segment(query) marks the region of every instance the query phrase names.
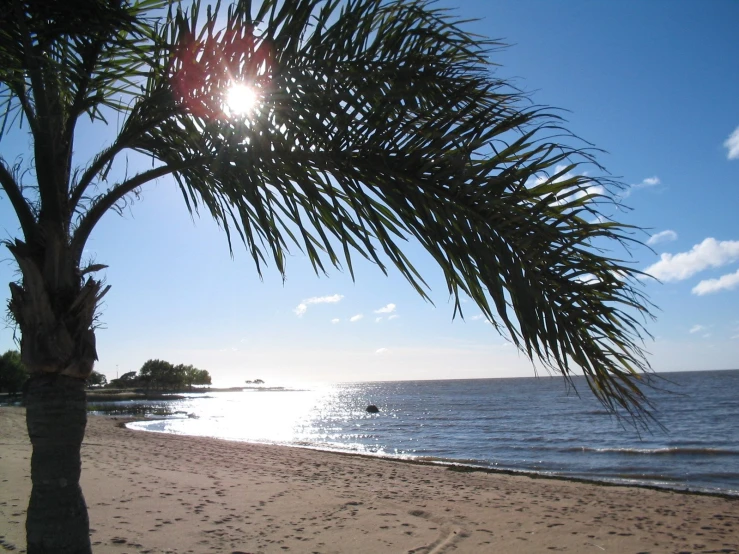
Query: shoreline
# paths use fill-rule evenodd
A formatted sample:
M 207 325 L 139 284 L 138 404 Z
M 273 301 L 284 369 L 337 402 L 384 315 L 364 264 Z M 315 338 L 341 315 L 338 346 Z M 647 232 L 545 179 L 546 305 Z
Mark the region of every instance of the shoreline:
M 113 416 L 97 415 L 92 417 L 105 417 L 119 420 L 119 425 L 132 432 L 151 433 L 184 437 L 189 437 L 194 439 L 203 438 L 261 446 L 271 446 L 302 449 L 336 455 L 385 460 L 434 467 L 440 467 L 461 473 L 484 473 L 517 476 L 524 476 L 534 479 L 543 479 L 560 480 L 597 486 L 610 487 L 630 487 L 650 490 L 672 492 L 681 494 L 716 497 L 739 502 L 739 493 L 726 492 L 720 489 L 706 490 L 665 486 L 631 481 L 611 481 L 594 477 L 573 476 L 569 475 L 539 472 L 523 469 L 496 468 L 466 463 L 453 458 L 433 460 L 414 458 L 411 454 L 405 457 L 388 454 L 380 454 L 364 452 L 358 452 L 336 448 L 286 443 L 253 441 L 173 433 L 146 430 L 127 427 L 128 423 L 162 421 L 156 418 L 147 418 L 132 416 Z
M 96 553 L 279 552 L 412 552 L 416 554 L 436 552 L 618 552 L 739 551 L 739 502 L 733 497 L 577 481 L 548 476 L 513 474 L 502 471 L 456 471 L 432 462 L 377 457 L 356 453 L 327 451 L 130 430 L 123 425 L 136 419 L 90 416 L 84 445 L 82 486 L 89 507 L 93 548 Z M 0 547 L 23 549 L 25 509 L 30 491 L 29 464 L 30 453 L 23 408 L 0 408 L 0 481 L 4 490 L 0 505 Z

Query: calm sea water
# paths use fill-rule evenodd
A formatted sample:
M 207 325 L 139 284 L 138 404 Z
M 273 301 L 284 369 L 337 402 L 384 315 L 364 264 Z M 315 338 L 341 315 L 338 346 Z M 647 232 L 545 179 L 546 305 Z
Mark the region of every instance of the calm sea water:
M 167 418 L 130 423 L 128 427 L 143 430 L 356 452 L 384 456 L 411 458 L 632 484 L 646 484 L 672 488 L 739 494 L 739 370 L 660 374 L 668 380 L 659 383 L 664 390 L 649 392 L 665 430 L 654 427 L 648 432 L 638 431 L 612 417 L 591 397 L 583 380 L 575 380 L 581 398 L 567 389 L 561 378 L 532 378 L 395 382 L 342 384 L 308 390 L 258 391 L 231 392 L 194 396 L 169 405 L 179 413 Z M 370 403 L 379 406 L 379 414 L 368 414 L 365 409 Z

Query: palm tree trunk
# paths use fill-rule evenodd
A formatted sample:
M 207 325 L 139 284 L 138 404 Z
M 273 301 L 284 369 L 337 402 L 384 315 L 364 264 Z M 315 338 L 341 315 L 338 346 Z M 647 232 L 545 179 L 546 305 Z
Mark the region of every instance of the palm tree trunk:
M 97 356 L 93 321 L 98 301 L 106 291 L 99 282 L 89 277 L 85 280 L 68 248 L 65 239 L 47 232 L 43 243 L 29 246 L 19 241 L 8 245 L 22 272 L 22 283 L 10 283 L 11 293 L 9 308 L 21 331 L 21 354 L 23 362 L 31 375 L 25 397 L 28 433 L 33 447 L 31 463 L 32 492 L 28 509 L 26 526 L 28 554 L 91 554 L 87 508 L 79 485 L 81 468 L 80 451 L 87 421 L 85 382 L 91 373 Z
M 46 374 L 32 377 L 29 383 L 25 400 L 28 433 L 33 447 L 31 462 L 32 491 L 28 508 L 26 525 L 28 554 L 87 554 L 92 553 L 89 536 L 89 523 L 87 509 L 80 486 L 81 460 L 80 451 L 87 421 L 85 384 L 84 380 L 57 374 Z

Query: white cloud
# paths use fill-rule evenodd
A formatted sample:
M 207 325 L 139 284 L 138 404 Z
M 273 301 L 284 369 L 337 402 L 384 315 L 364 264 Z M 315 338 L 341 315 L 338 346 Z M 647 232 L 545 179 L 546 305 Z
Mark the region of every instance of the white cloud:
M 666 230 L 655 234 L 651 236 L 647 242 L 648 245 L 654 245 L 663 242 L 668 242 L 676 240 L 678 236 L 676 232 L 672 230 Z
M 739 159 L 739 125 L 726 140 L 723 144 L 728 150 L 727 158 L 730 160 L 735 159 Z
M 712 267 L 720 267 L 729 263 L 739 260 L 739 241 L 718 241 L 713 238 L 708 238 L 696 245 L 689 251 L 673 255 L 668 253 L 661 254 L 659 261 L 645 269 L 645 272 L 663 281 L 678 281 L 686 279 L 699 272 Z
M 595 185 L 588 187 L 583 186 L 584 183 L 580 183 L 580 185 L 561 192 L 558 196 L 558 198 L 554 204 L 559 205 L 564 204 L 581 198 L 588 195 L 603 195 L 607 192 L 604 187 L 600 185 Z M 554 179 L 553 183 L 557 183 L 571 179 L 575 177 L 574 173 L 567 172 Z M 549 180 L 550 176 L 541 175 L 535 179 L 535 184 L 540 185 Z M 557 165 L 551 175 L 556 175 L 566 169 L 567 165 Z
M 472 316 L 470 319 L 470 320 L 475 321 L 484 319 L 486 317 L 482 314 L 477 314 L 479 315 Z
M 546 175 L 541 175 L 535 179 L 535 184 L 540 185 L 546 182 L 550 177 Z M 573 176 L 569 171 L 553 181 L 555 182 L 560 182 L 572 178 Z M 560 165 L 562 164 L 556 166 L 552 175 L 555 175 L 563 171 L 568 167 L 565 165 Z
M 376 323 L 378 323 L 382 321 L 384 319 L 381 317 L 376 317 L 375 320 Z
M 400 316 L 396 314 L 395 314 L 388 316 L 388 320 L 393 320 L 399 318 Z
M 643 179 L 640 183 L 633 184 L 628 186 L 625 190 L 620 193 L 620 198 L 626 198 L 631 195 L 633 191 L 646 188 L 650 188 L 661 184 L 660 177 L 654 176 Z
M 332 324 L 336 324 L 340 322 L 340 319 L 338 318 L 333 318 L 331 321 Z
M 363 314 L 358 314 L 353 316 L 352 316 L 349 321 L 353 323 L 354 322 L 356 322 L 360 320 L 364 317 Z
M 383 314 L 387 314 L 391 313 L 395 311 L 396 305 L 392 303 L 390 303 L 385 306 L 384 307 L 374 311 L 374 313 Z
M 692 334 L 699 332 L 706 329 L 706 327 L 702 325 L 696 324 L 689 330 L 689 333 Z
M 600 185 L 593 185 L 595 186 L 586 187 L 581 189 L 575 188 L 572 189 L 559 195 L 559 200 L 555 203 L 559 205 L 578 200 L 586 196 L 604 196 L 606 191 L 604 187 Z
M 380 348 L 375 351 L 375 354 L 380 355 L 381 355 L 388 352 L 388 349 L 383 347 L 384 348 Z
M 735 273 L 727 274 L 715 279 L 710 279 L 701 281 L 692 289 L 692 293 L 700 296 L 717 292 L 724 290 L 731 290 L 739 286 L 739 269 Z
M 621 282 L 622 282 L 626 281 L 629 277 L 629 275 L 624 271 L 617 270 L 613 270 L 610 272 L 612 276 Z
M 606 191 L 604 187 L 600 185 L 594 185 L 596 186 L 591 186 L 586 189 L 584 194 L 579 195 L 579 197 L 586 195 L 604 195 Z
M 334 294 L 334 295 L 319 297 L 312 297 L 308 299 L 303 301 L 304 303 L 308 304 L 331 303 L 336 303 L 343 299 L 344 296 L 339 294 Z
M 313 297 L 303 300 L 293 311 L 298 317 L 302 317 L 306 312 L 308 308 L 308 305 L 314 304 L 331 303 L 336 303 L 340 301 L 345 296 L 338 294 L 334 294 L 334 295 L 318 297 Z
M 587 285 L 590 284 L 595 285 L 600 283 L 601 281 L 599 278 L 592 274 L 588 273 L 584 273 L 574 277 L 575 280 Z

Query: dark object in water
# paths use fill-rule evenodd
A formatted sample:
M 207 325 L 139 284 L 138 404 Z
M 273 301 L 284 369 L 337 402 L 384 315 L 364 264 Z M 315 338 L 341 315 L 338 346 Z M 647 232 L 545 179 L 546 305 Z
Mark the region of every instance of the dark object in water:
M 373 405 L 369 405 L 366 409 L 366 412 L 371 413 L 379 413 L 379 410 L 377 406 Z

